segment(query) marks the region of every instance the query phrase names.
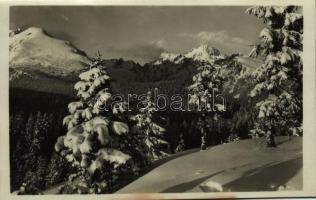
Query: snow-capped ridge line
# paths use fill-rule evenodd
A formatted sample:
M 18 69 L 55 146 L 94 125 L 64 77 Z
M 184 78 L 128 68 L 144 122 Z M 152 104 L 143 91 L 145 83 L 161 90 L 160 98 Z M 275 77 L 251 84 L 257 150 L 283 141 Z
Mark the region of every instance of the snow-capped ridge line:
M 194 48 L 190 51 L 184 54 L 177 54 L 166 52 L 161 53 L 159 57 L 155 62 L 154 60 L 154 65 L 158 65 L 167 62 L 169 62 L 177 64 L 182 64 L 186 59 L 190 59 L 197 62 L 201 62 L 212 63 L 217 59 L 221 59 L 225 58 L 225 56 L 221 54 L 219 50 L 213 47 L 209 47 L 208 45 L 204 44 L 203 44 L 198 47 Z

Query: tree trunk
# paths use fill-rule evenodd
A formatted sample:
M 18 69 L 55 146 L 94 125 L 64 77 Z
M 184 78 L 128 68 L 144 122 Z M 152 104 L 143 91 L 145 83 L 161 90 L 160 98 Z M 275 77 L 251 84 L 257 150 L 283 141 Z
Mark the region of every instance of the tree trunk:
M 276 147 L 275 140 L 275 138 L 273 132 L 269 130 L 267 133 L 266 139 L 267 145 L 267 147 Z
M 292 139 L 292 134 L 290 132 L 288 135 L 288 140 L 291 141 Z
M 112 169 L 109 163 L 109 177 L 108 184 L 109 188 L 108 186 L 109 190 L 109 192 L 112 193 L 113 189 L 113 182 L 112 184 L 113 176 Z
M 201 130 L 202 137 L 201 138 L 201 150 L 205 150 L 207 146 L 206 145 L 206 130 L 205 132 L 204 127 L 202 127 Z

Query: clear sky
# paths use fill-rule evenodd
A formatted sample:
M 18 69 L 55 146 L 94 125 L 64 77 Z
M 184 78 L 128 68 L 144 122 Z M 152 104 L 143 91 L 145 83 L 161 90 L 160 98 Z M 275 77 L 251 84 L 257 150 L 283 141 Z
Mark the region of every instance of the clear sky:
M 94 55 L 99 49 L 104 58 L 117 58 L 132 59 L 138 62 L 142 63 L 153 60 L 159 56 L 161 52 L 166 51 L 176 53 L 182 53 L 188 51 L 202 43 L 205 43 L 217 48 L 224 53 L 232 53 L 236 52 L 247 53 L 252 49 L 247 45 L 254 44 L 258 39 L 258 35 L 263 26 L 262 22 L 255 17 L 245 14 L 246 7 L 236 6 L 170 6 L 166 7 L 162 6 L 78 6 L 21 6 L 10 8 L 10 29 L 14 29 L 18 27 L 25 28 L 32 26 L 40 27 L 44 29 L 50 34 L 61 39 L 68 40 L 80 49 L 84 51 L 89 55 Z

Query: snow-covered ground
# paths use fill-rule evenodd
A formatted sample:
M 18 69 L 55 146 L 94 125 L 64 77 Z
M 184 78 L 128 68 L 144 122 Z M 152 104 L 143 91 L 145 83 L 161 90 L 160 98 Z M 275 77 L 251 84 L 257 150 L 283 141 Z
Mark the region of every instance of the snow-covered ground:
M 263 139 L 244 140 L 212 147 L 205 151 L 191 152 L 178 157 L 168 158 L 168 162 L 162 162 L 162 164 L 120 190 L 116 193 L 162 193 L 202 192 L 223 191 L 263 191 L 286 190 L 302 190 L 302 137 L 296 137 L 292 140 L 288 141 L 287 137 L 278 137 L 276 140 L 278 144 L 278 148 L 267 148 Z
M 259 139 L 243 140 L 211 147 L 204 151 L 193 149 L 175 154 L 160 160 L 155 161 L 152 166 L 148 169 L 146 174 L 116 192 L 120 194 L 127 193 L 181 193 L 185 192 L 194 193 L 198 192 L 243 191 L 264 191 L 287 190 L 302 190 L 302 137 L 295 137 L 289 142 L 287 137 L 276 137 L 278 148 L 266 148 L 264 138 Z M 59 186 L 65 183 L 61 183 L 42 192 L 45 194 L 57 194 Z

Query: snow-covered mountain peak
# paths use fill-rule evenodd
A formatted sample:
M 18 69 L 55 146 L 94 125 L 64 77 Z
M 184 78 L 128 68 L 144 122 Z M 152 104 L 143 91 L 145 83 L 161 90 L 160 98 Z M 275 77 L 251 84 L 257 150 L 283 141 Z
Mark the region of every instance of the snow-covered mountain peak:
M 170 61 L 168 62 L 178 63 L 179 59 L 183 56 L 179 54 L 170 53 L 166 52 L 162 52 L 164 53 L 161 53 L 159 57 L 154 63 L 154 65 L 158 65 L 164 63 L 162 62 Z
M 191 51 L 184 55 L 186 58 L 190 58 L 196 61 L 205 62 L 213 62 L 214 60 L 215 59 L 221 55 L 219 50 L 215 48 L 209 46 L 205 44 L 203 44 L 198 47 L 191 50 Z
M 164 60 L 173 60 L 179 55 L 171 53 L 164 52 L 160 55 L 160 59 L 161 58 Z
M 29 27 L 29 28 L 21 32 L 20 31 L 20 35 L 33 35 L 31 34 L 35 35 L 44 34 L 46 35 L 45 31 L 41 28 L 37 27 Z
M 84 68 L 89 62 L 89 58 L 81 51 L 66 41 L 57 39 L 50 36 L 46 33 L 43 29 L 35 27 L 31 27 L 23 31 L 19 32 L 15 34 L 11 34 L 10 39 L 10 44 L 9 49 L 10 53 L 9 58 L 9 64 L 11 68 L 27 71 L 35 71 L 43 73 L 52 76 L 62 77 L 67 76 L 71 74 Z
M 210 47 L 206 44 L 201 44 L 199 47 L 192 49 L 192 51 L 188 53 L 197 54 L 201 54 L 216 55 L 216 56 L 220 55 L 220 51 L 218 49 L 211 47 Z
M 193 49 L 187 53 L 183 55 L 181 54 L 176 54 L 163 52 L 159 57 L 154 63 L 154 65 L 158 65 L 163 63 L 167 61 L 170 62 L 177 64 L 181 64 L 185 59 L 190 59 L 197 62 L 202 62 L 211 63 L 215 61 L 213 60 L 219 59 L 223 59 L 225 56 L 221 54 L 219 50 L 215 48 L 209 46 L 205 44 L 203 44 L 198 47 Z

